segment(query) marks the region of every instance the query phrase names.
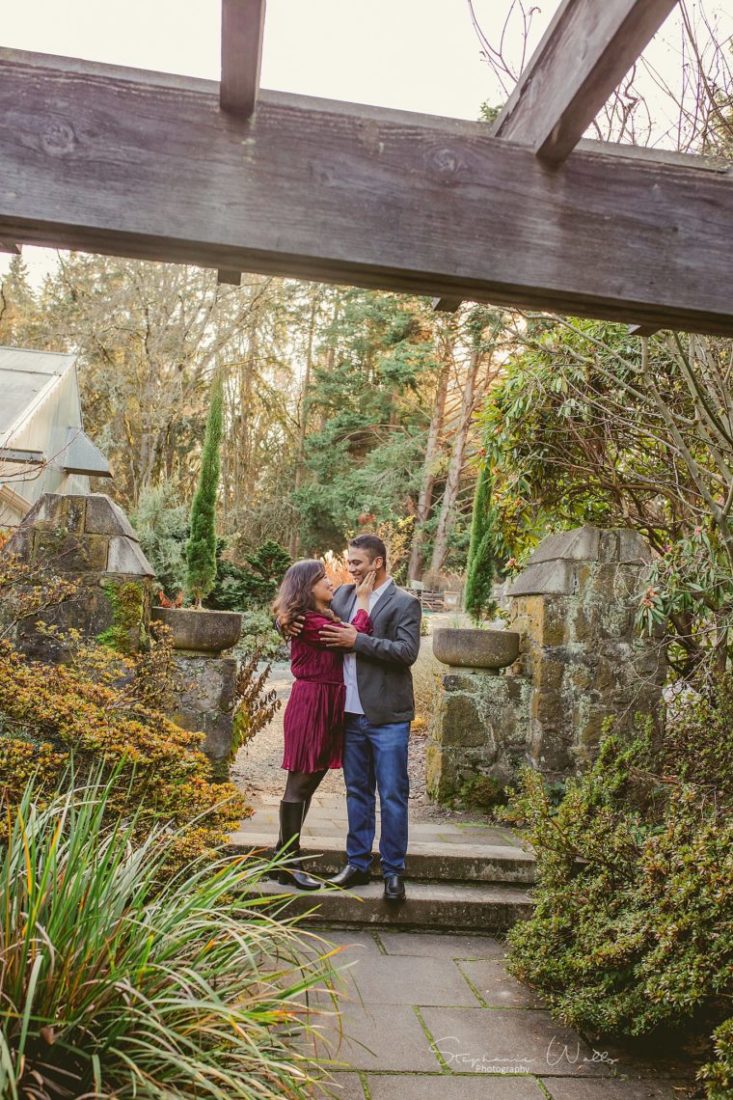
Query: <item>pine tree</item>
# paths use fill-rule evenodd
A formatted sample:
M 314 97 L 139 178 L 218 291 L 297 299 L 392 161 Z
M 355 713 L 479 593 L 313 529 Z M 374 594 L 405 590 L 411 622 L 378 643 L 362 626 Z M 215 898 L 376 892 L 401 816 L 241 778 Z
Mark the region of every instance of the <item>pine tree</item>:
M 490 469 L 487 463 L 481 470 L 477 483 L 474 499 L 465 591 L 465 609 L 477 623 L 489 615 L 497 608 L 493 599 L 494 555 L 491 492 L 492 482 Z
M 187 584 L 189 592 L 194 598 L 196 608 L 200 609 L 202 601 L 213 588 L 216 576 L 216 552 L 217 544 L 215 526 L 216 503 L 220 473 L 220 447 L 222 431 L 223 403 L 223 389 L 221 377 L 217 376 L 212 384 L 210 406 L 205 433 L 199 479 L 191 510 L 190 531 L 186 554 L 187 560 Z

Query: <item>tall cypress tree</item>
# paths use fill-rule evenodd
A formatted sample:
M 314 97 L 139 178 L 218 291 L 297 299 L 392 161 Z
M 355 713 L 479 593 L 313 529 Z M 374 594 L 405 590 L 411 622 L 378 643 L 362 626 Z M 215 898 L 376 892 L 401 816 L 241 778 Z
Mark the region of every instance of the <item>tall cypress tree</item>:
M 216 504 L 220 473 L 220 452 L 223 412 L 223 387 L 221 378 L 218 374 L 212 383 L 209 413 L 206 426 L 199 479 L 191 510 L 189 538 L 186 551 L 187 563 L 187 588 L 194 599 L 196 608 L 200 609 L 202 601 L 213 588 L 216 576 L 216 537 L 215 524 Z
M 485 464 L 481 471 L 477 483 L 474 497 L 464 602 L 466 610 L 476 622 L 492 613 L 496 607 L 493 597 L 493 582 L 495 573 L 491 495 L 492 480 L 489 465 Z

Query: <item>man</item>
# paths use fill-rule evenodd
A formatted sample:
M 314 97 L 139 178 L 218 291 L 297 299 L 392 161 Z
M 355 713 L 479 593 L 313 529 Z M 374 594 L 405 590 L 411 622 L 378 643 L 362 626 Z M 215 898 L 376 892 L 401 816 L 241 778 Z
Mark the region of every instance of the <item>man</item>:
M 397 587 L 387 571 L 386 548 L 381 538 L 366 533 L 353 539 L 348 546 L 348 569 L 355 583 L 338 588 L 331 607 L 343 623 L 350 623 L 356 611 L 355 588 L 370 571 L 374 573 L 373 589 L 369 598 L 369 611 L 373 626 L 373 635 L 359 634 L 353 626 L 325 627 L 320 636 L 328 645 L 344 649 L 344 679 L 346 691 L 343 768 L 347 797 L 348 830 L 346 866 L 330 881 L 345 888 L 369 882 L 375 826 L 375 790 L 379 793 L 381 816 L 380 852 L 385 900 L 398 904 L 405 899 L 404 873 L 408 834 L 408 744 L 410 723 L 415 714 L 411 667 L 419 653 L 421 608 L 418 600 Z

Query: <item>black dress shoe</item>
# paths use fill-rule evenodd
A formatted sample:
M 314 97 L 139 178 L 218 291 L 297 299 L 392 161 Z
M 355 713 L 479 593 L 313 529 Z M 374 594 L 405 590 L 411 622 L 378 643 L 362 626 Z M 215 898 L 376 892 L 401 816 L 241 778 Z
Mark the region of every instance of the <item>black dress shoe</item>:
M 395 903 L 403 902 L 406 898 L 406 893 L 403 879 L 399 874 L 385 875 L 384 884 L 384 900 L 388 902 Z
M 289 866 L 279 868 L 273 876 L 280 884 L 293 886 L 297 889 L 302 890 L 317 890 L 321 888 L 324 883 L 314 878 L 302 869 L 301 862 L 298 860 L 292 862 Z
M 344 868 L 335 875 L 327 880 L 328 883 L 344 888 L 348 888 L 354 886 L 368 884 L 371 879 L 371 875 L 369 871 L 362 870 L 350 864 L 346 864 Z

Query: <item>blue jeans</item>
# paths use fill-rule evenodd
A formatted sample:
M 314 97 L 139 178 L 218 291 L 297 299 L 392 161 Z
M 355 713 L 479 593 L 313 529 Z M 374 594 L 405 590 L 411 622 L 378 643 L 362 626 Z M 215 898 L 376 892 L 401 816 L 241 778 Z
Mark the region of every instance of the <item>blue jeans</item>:
M 375 788 L 379 793 L 381 817 L 380 853 L 383 875 L 403 874 L 408 840 L 408 813 L 409 783 L 407 763 L 410 722 L 404 722 L 373 726 L 364 715 L 346 713 L 343 767 L 347 796 L 348 830 L 347 843 L 347 857 L 349 864 L 362 870 L 369 869 L 372 859 L 372 849 L 375 833 Z

